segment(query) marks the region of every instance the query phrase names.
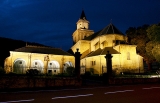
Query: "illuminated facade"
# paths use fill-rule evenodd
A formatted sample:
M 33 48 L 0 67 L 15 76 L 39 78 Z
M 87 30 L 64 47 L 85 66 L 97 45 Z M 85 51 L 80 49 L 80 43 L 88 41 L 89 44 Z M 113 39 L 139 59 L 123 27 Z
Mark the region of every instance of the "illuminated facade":
M 73 45 L 71 49 L 74 54 L 77 50 L 78 47 L 80 53 L 82 54 L 81 59 L 81 74 L 83 74 L 87 71 L 100 75 L 107 72 L 106 61 L 105 56 L 108 50 L 112 55 L 112 67 L 113 71 L 118 74 L 122 72 L 143 72 L 144 68 L 143 67 L 143 58 L 136 53 L 136 45 L 128 45 L 127 42 L 127 37 L 121 32 L 111 23 L 107 26 L 99 31 L 95 33 L 94 32 L 93 30 L 89 30 L 89 22 L 86 17 L 84 11 L 82 11 L 82 13 L 77 23 L 77 28 L 73 34 L 72 36 L 73 38 Z M 73 66 L 74 68 L 75 62 L 75 57 L 72 55 L 64 51 L 59 49 L 46 47 L 31 46 L 27 46 L 14 50 L 16 51 L 10 51 L 10 57 L 6 58 L 4 66 L 7 73 L 12 72 L 14 72 L 20 74 L 26 73 L 26 70 L 31 69 L 36 69 L 43 73 L 56 74 L 65 72 L 65 71 L 68 66 Z
M 91 71 L 95 74 L 101 75 L 103 73 L 107 72 L 106 61 L 105 56 L 106 55 L 108 50 L 112 55 L 112 65 L 113 71 L 118 74 L 122 72 L 129 72 L 127 71 L 134 72 L 143 72 L 143 58 L 136 53 L 136 45 L 128 45 L 127 42 L 127 37 L 121 32 L 111 23 L 107 26 L 101 30 L 95 33 L 94 32 L 93 30 L 89 30 L 89 21 L 85 19 L 87 18 L 86 17 L 83 10 L 82 13 L 77 23 L 77 30 L 72 34 L 74 44 L 71 48 L 71 49 L 75 54 L 77 47 L 82 55 L 81 58 L 81 73 L 85 73 L 87 71 Z
M 14 50 L 16 51 L 10 51 L 10 55 L 5 61 L 5 69 L 7 73 L 12 72 L 19 74 L 25 74 L 27 69 L 37 69 L 40 73 L 45 74 L 45 73 L 52 74 L 56 74 L 60 73 L 65 72 L 66 68 L 69 66 L 75 67 L 74 66 L 74 56 L 60 49 L 47 47 L 33 46 L 27 46 Z

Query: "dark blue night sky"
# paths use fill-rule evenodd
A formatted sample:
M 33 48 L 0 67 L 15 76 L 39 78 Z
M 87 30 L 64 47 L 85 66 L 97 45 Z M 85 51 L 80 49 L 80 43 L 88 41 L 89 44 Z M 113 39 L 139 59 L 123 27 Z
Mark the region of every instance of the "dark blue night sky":
M 76 23 L 80 16 L 82 9 L 84 10 L 87 18 L 90 22 L 90 29 L 96 32 L 108 25 L 112 18 L 112 23 L 121 31 L 125 34 L 125 31 L 130 27 L 136 27 L 141 26 L 145 24 L 156 24 L 160 22 L 160 0 L 0 0 L 0 37 L 4 37 L 13 39 L 39 43 L 44 45 L 53 47 L 60 48 L 66 51 L 72 46 L 72 34 L 76 29 Z

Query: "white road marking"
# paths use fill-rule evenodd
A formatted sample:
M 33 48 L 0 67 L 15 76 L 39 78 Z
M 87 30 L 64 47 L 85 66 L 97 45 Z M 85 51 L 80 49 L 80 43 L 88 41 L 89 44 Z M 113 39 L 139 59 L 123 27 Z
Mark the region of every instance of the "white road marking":
M 141 88 L 146 90 L 147 89 L 159 89 L 160 87 L 151 87 L 147 88 Z
M 70 98 L 81 97 L 88 96 L 92 96 L 94 94 L 86 94 L 84 95 L 80 95 L 70 96 L 58 97 L 54 97 L 51 99 L 57 99 L 66 98 Z
M 122 90 L 124 91 L 119 91 L 109 92 L 103 93 L 106 94 L 112 94 L 117 93 L 130 92 L 135 90 Z
M 12 103 L 17 102 L 15 103 L 21 102 L 25 102 L 34 101 L 34 99 L 30 99 L 26 100 L 22 100 L 12 101 L 0 102 L 1 103 Z

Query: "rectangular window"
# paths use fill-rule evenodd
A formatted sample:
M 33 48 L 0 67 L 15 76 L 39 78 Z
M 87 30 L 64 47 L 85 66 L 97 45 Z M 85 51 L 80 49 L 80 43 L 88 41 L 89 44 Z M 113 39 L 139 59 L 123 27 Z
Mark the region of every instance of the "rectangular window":
M 94 61 L 94 65 L 96 65 L 96 61 Z
M 91 61 L 91 65 L 93 66 L 96 65 L 96 61 Z
M 93 66 L 93 61 L 91 61 L 91 65 Z

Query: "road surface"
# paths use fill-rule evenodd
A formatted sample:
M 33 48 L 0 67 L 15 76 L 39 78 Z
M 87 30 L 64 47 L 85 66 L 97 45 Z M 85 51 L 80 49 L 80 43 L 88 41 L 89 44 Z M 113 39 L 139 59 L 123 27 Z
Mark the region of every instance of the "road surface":
M 84 88 L 70 89 L 52 90 L 48 90 L 30 91 L 4 92 L 0 92 L 0 103 L 160 103 L 160 84 L 141 84 L 137 85 L 133 85 L 113 86 L 102 86 L 89 88 L 89 87 Z

